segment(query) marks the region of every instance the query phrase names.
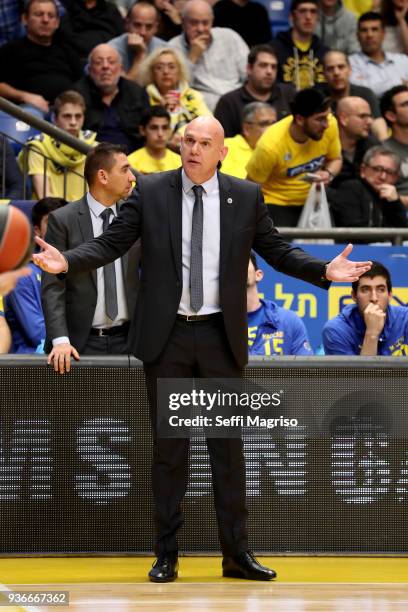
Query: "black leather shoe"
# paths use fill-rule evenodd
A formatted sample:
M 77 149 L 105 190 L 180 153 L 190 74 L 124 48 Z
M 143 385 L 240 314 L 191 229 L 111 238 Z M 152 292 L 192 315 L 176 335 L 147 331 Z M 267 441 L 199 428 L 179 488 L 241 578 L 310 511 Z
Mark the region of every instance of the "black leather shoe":
M 177 553 L 163 553 L 158 556 L 151 569 L 148 574 L 150 581 L 162 583 L 175 581 L 178 575 L 178 557 Z
M 222 562 L 223 574 L 224 577 L 242 578 L 244 579 L 266 581 L 274 579 L 277 575 L 275 571 L 266 567 L 261 565 L 255 558 L 252 553 L 248 551 L 232 557 L 224 557 Z

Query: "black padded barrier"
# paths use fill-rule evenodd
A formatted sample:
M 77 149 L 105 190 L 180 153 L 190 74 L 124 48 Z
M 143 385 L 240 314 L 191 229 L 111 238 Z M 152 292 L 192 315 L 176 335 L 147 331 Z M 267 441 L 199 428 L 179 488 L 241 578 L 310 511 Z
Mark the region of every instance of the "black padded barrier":
M 133 358 L 82 358 L 69 374 L 57 375 L 40 356 L 20 357 L 0 356 L 2 403 L 0 426 L 0 554 L 59 553 L 150 553 L 153 541 L 152 502 L 149 483 L 151 444 L 147 403 L 142 365 Z M 408 361 L 403 358 L 276 358 L 254 360 L 246 370 L 246 378 L 261 380 L 278 388 L 293 389 L 292 397 L 301 409 L 314 410 L 320 421 L 321 435 L 289 432 L 278 437 L 271 431 L 259 435 L 244 433 L 247 468 L 250 546 L 254 551 L 269 553 L 378 553 L 407 554 L 408 546 L 408 449 L 405 428 L 408 421 Z M 204 439 L 194 439 L 191 444 L 190 481 L 184 504 L 186 520 L 180 534 L 180 550 L 189 554 L 219 551 L 209 468 Z

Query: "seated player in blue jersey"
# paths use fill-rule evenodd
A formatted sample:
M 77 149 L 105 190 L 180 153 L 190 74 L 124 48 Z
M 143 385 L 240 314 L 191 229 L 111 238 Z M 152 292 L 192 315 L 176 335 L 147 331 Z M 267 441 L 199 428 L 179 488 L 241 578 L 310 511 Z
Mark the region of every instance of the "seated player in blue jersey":
M 323 329 L 323 344 L 325 353 L 329 355 L 398 356 L 408 356 L 408 308 L 390 305 L 392 294 L 392 284 L 390 274 L 387 268 L 378 262 L 374 261 L 370 270 L 361 276 L 358 281 L 352 283 L 352 290 L 351 294 L 355 304 L 347 305 L 337 316 L 326 323 Z
M 260 355 L 264 356 L 277 355 L 304 355 L 309 356 L 313 354 L 308 338 L 306 329 L 301 319 L 294 312 L 280 307 L 271 300 L 259 298 L 257 284 L 263 279 L 263 272 L 258 268 L 255 254 L 251 253 L 248 269 L 247 290 L 248 336 L 248 347 L 249 355 Z
M 41 279 L 42 271 L 37 265 L 30 261 L 27 267 L 31 270 L 31 274 L 20 279 L 14 290 L 4 298 L 5 314 L 12 336 L 12 345 L 9 353 L 44 353 L 43 346 L 45 338 L 45 328 L 44 317 L 41 302 Z M 32 220 L 35 234 L 44 239 L 46 232 L 49 213 L 66 204 L 66 199 L 48 197 L 38 201 L 32 208 Z
M 8 353 L 11 345 L 11 335 L 10 330 L 6 321 L 5 318 L 3 302 L 3 298 L 0 294 L 0 354 Z

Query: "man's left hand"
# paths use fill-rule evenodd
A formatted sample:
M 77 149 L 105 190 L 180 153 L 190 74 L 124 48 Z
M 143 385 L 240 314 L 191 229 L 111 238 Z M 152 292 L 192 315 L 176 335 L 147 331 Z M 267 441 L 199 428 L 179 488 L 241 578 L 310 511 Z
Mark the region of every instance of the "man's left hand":
M 326 278 L 331 281 L 344 282 L 353 282 L 358 280 L 361 275 L 370 270 L 372 263 L 371 261 L 357 262 L 350 261 L 348 258 L 353 248 L 353 244 L 348 244 L 342 252 L 329 263 L 326 269 Z
M 328 185 L 333 177 L 331 173 L 327 170 L 326 169 L 322 169 L 313 173 L 314 178 L 311 182 L 322 184 L 326 186 L 327 185 Z

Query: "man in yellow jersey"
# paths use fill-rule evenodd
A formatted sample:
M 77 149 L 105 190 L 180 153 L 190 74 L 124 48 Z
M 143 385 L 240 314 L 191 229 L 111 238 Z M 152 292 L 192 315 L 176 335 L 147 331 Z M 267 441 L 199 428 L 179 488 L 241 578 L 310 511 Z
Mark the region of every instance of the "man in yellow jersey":
M 171 126 L 171 117 L 167 110 L 161 106 L 153 106 L 144 115 L 141 120 L 139 128 L 142 135 L 145 139 L 145 146 L 135 151 L 128 156 L 129 162 L 134 169 L 143 174 L 149 174 L 164 171 L 178 169 L 181 165 L 181 156 L 166 148 L 172 133 Z
M 247 166 L 248 178 L 260 184 L 269 213 L 276 226 L 291 227 L 296 226 L 310 187 L 310 182 L 319 182 L 327 185 L 339 172 L 342 166 L 341 155 L 341 146 L 336 118 L 330 114 L 330 101 L 320 91 L 310 88 L 298 92 L 292 105 L 292 114 L 268 128 L 258 142 Z

